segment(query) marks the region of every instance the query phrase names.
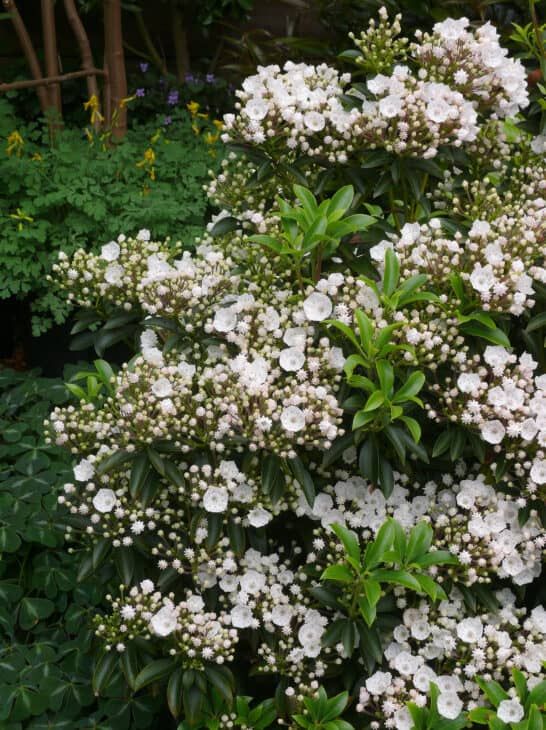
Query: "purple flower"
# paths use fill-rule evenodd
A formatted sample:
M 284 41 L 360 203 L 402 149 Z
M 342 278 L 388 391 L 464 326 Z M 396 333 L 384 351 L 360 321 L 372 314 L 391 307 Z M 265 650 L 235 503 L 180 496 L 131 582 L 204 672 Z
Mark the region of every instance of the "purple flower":
M 173 106 L 177 105 L 179 101 L 179 92 L 176 90 L 171 90 L 169 93 L 167 101 L 168 105 Z
M 138 97 L 144 97 L 145 95 L 145 89 L 143 88 L 137 88 L 135 92 L 135 95 Z
M 145 62 L 142 62 L 139 64 L 141 72 L 144 73 L 148 70 L 149 66 L 149 63 Z
M 165 116 L 163 122 L 164 125 L 167 126 L 171 124 L 172 122 L 172 117 L 170 116 Z
M 195 79 L 194 75 L 191 73 L 187 73 L 185 76 L 185 81 L 189 83 L 193 82 Z
M 205 78 L 207 83 L 214 83 L 215 79 L 215 75 L 211 73 L 207 73 Z

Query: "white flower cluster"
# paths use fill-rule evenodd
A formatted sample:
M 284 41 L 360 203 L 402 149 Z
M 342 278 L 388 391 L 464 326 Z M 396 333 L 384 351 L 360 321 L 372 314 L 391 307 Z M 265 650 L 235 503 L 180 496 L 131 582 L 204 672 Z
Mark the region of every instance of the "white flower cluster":
M 325 64 L 315 66 L 287 61 L 282 70 L 276 65 L 258 67 L 258 73 L 247 78 L 238 92 L 237 115 L 229 114 L 224 116 L 225 130 L 222 137 L 225 142 L 240 139 L 255 145 L 271 143 L 277 145 L 281 138 L 288 151 L 298 150 L 310 155 L 327 155 L 334 161 L 343 162 L 347 160 L 347 144 L 350 139 L 350 130 L 352 123 L 358 116 L 358 111 L 347 112 L 343 107 L 341 100 L 344 88 L 350 81 L 350 74 L 339 75 L 337 71 Z
M 520 489 L 528 494 L 537 496 L 543 492 L 546 479 L 546 375 L 533 376 L 538 363 L 527 353 L 518 356 L 499 346 L 487 346 L 481 363 L 479 356 L 461 365 L 462 371 L 455 382 L 446 379 L 447 387 L 433 386 L 440 399 L 440 410 L 449 414 L 449 418 L 477 430 L 484 441 L 492 447 L 493 454 L 503 453 L 506 459 L 509 477 L 516 480 Z M 428 414 L 434 418 L 438 415 L 431 407 Z M 491 467 L 496 472 L 496 464 Z
M 393 340 L 404 347 L 399 356 L 402 364 L 419 364 L 434 370 L 442 363 L 448 361 L 455 362 L 464 357 L 467 349 L 456 318 L 446 307 L 447 297 L 439 289 L 440 296 L 437 302 L 428 301 L 415 303 L 394 313 L 381 304 L 375 291 L 361 279 L 349 274 L 336 272 L 317 281 L 314 289 L 308 288 L 309 296 L 320 297 L 317 301 L 324 302 L 330 317 L 356 329 L 357 325 L 355 315 L 356 309 L 361 309 L 370 317 L 377 331 L 395 323 L 397 328 L 392 335 Z M 384 241 L 371 248 L 371 254 L 382 270 L 386 247 L 393 246 L 390 241 Z M 424 288 L 433 289 L 427 282 Z M 331 303 L 326 305 L 327 300 Z
M 546 269 L 543 264 L 543 256 L 546 237 L 546 197 L 542 196 L 530 201 L 515 214 L 504 214 L 492 220 L 474 220 L 466 236 L 458 232 L 453 237 L 446 237 L 439 219 L 433 218 L 428 224 L 407 223 L 393 240 L 385 240 L 371 249 L 372 258 L 382 261 L 386 248 L 393 248 L 400 260 L 402 275 L 406 277 L 425 272 L 440 292 L 449 292 L 451 275 L 456 271 L 466 285 L 471 298 L 478 298 L 480 305 L 484 310 L 509 312 L 518 316 L 535 305 L 533 280 L 546 283 Z
M 393 640 L 385 650 L 389 671 L 379 671 L 369 677 L 360 692 L 358 710 L 380 714 L 384 719 L 384 727 L 399 730 L 411 730 L 413 722 L 405 703 L 411 701 L 422 707 L 426 704 L 430 684 L 434 683 L 439 688 L 438 713 L 446 719 L 456 719 L 463 710 L 469 710 L 482 704 L 479 687 L 473 680 L 475 676 L 484 675 L 501 682 L 509 679 L 510 668 L 515 667 L 525 671 L 531 687 L 539 682 L 543 662 L 546 658 L 546 613 L 542 607 L 536 608 L 526 618 L 524 609 L 516 609 L 514 593 L 506 589 L 495 594 L 501 606 L 498 613 L 468 617 L 461 594 L 454 590 L 448 601 L 442 601 L 436 609 L 424 602 L 417 607 L 406 609 L 403 614 L 403 622 L 393 630 Z
M 469 585 L 479 582 L 491 583 L 494 578 L 508 578 L 516 585 L 528 584 L 541 574 L 546 542 L 546 533 L 535 512 L 524 525 L 520 525 L 518 502 L 507 495 L 502 495 L 486 482 L 483 474 L 454 481 L 451 475 L 445 475 L 439 483 L 431 480 L 422 485 L 410 482 L 407 475 L 397 474 L 394 490 L 388 499 L 361 477 L 350 476 L 346 473 L 346 478 L 325 487 L 311 508 L 302 494 L 295 507 L 296 513 L 320 521 L 322 527 L 315 530 L 314 553 L 307 558 L 312 564 L 328 563 L 325 552 L 336 548 L 328 527 L 335 523 L 345 525 L 359 534 L 366 540 L 375 535 L 388 517 L 394 517 L 404 528 L 410 528 L 423 520 L 429 521 L 434 530 L 433 547 L 439 550 L 447 550 L 458 557 L 459 565 L 438 567 L 437 581 L 443 582 L 448 577 Z M 456 470 L 462 475 L 466 468 L 461 462 Z
M 223 613 L 207 612 L 202 597 L 188 592 L 184 600 L 175 603 L 174 594 L 163 596 L 149 579 L 130 589 L 127 595 L 111 602 L 112 612 L 107 619 L 101 618 L 96 620 L 96 632 L 106 643 L 106 650 L 125 651 L 127 643 L 138 637 L 168 641 L 170 656 L 178 656 L 188 668 L 201 669 L 208 664 L 220 665 L 233 660 L 238 638 L 238 631 L 232 627 L 229 615 Z
M 63 488 L 63 493 L 59 495 L 58 502 L 68 508 L 76 523 L 87 535 L 98 536 L 108 539 L 114 547 L 130 547 L 138 536 L 154 534 L 162 514 L 156 505 L 146 505 L 135 500 L 130 494 L 129 485 L 130 474 L 128 471 L 100 476 L 96 475 L 93 464 L 87 460 L 82 460 L 74 469 L 76 481 L 72 483 L 66 483 Z M 74 535 L 74 528 L 71 524 L 67 529 L 67 537 Z
M 341 379 L 338 374 L 344 363 L 343 353 L 324 336 L 316 342 L 316 325 L 331 312 L 331 301 L 324 295 L 312 293 L 304 301 L 290 302 L 290 290 L 277 289 L 275 307 L 267 301 L 270 282 L 265 270 L 259 282 L 232 273 L 232 263 L 219 252 L 205 248 L 199 256 L 186 255 L 171 263 L 152 253 L 134 294 L 125 290 L 126 300 L 136 299 L 148 313 L 176 319 L 189 341 L 188 347 L 163 355 L 161 335 L 148 328 L 141 337 L 142 354 L 121 369 L 113 385 L 114 395 L 98 407 L 91 402 L 77 412 L 72 406 L 54 411 L 51 417 L 55 443 L 96 449 L 115 438 L 124 445 L 149 444 L 155 439 L 172 440 L 184 450 L 183 439 L 209 444 L 221 452 L 227 441 L 244 437 L 251 449 L 264 448 L 276 449 L 281 455 L 294 455 L 295 445 L 328 446 L 340 433 L 341 414 L 336 395 Z
M 136 293 L 138 284 L 144 275 L 149 257 L 166 262 L 180 252 L 182 244 L 168 239 L 162 242 L 152 241 L 149 230 L 141 229 L 134 238 L 120 234 L 117 239 L 102 246 L 100 254 L 93 254 L 83 249 L 78 249 L 70 260 L 64 252 L 60 251 L 58 261 L 52 268 L 53 275 L 48 278 L 56 286 L 65 291 L 68 301 L 72 304 L 87 308 L 95 306 L 98 298 L 130 311 L 137 302 Z
M 427 159 L 435 157 L 441 145 L 452 145 L 456 147 L 475 140 L 479 131 L 477 114 L 471 102 L 460 93 L 443 83 L 416 78 L 408 66 L 398 65 L 389 76 L 379 74 L 368 81 L 368 89 L 377 99 L 373 101 L 364 101 L 362 108 L 362 117 L 354 127 L 354 135 L 361 138 L 360 145 L 385 146 L 386 150 L 398 154 L 409 154 Z
M 250 548 L 239 561 L 227 560 L 224 564 L 224 575 L 218 584 L 224 595 L 222 602 L 231 608 L 230 613 L 233 626 L 239 629 L 263 628 L 267 638 L 257 649 L 261 659 L 260 668 L 262 672 L 278 672 L 282 666 L 283 673 L 292 678 L 300 688 L 308 684 L 309 680 L 323 675 L 327 665 L 328 656 L 332 652 L 322 646 L 321 641 L 329 621 L 328 617 L 309 605 L 309 600 L 306 590 L 307 576 L 301 569 L 281 557 L 282 550 L 271 554 L 264 554 Z M 296 548 L 296 554 L 301 553 L 301 549 Z
M 384 10 L 379 28 L 374 25 L 354 43 L 363 50 L 360 66 L 389 70 L 368 80 L 368 90 L 376 99 L 366 99 L 360 90 L 351 90 L 349 74 L 339 75 L 336 70 L 324 64 L 317 66 L 287 62 L 282 70 L 276 65 L 257 68 L 259 73 L 246 79 L 238 95 L 237 114 L 225 115 L 224 142 L 239 141 L 278 150 L 280 139 L 288 153 L 295 150 L 311 157 L 326 157 L 330 162 L 345 163 L 361 150 L 382 147 L 393 153 L 433 158 L 442 145 L 460 146 L 477 140 L 480 126 L 479 116 L 491 111 L 503 117 L 512 116 L 528 104 L 525 69 L 519 60 L 507 58 L 507 51 L 500 46 L 497 31 L 489 24 L 482 25 L 475 33 L 468 31 L 468 19 L 447 20 L 434 26 L 433 35 L 418 33 L 418 42 L 410 46 L 416 69 L 396 62 L 405 59 L 405 39 L 393 40 L 399 31 L 398 18 L 388 30 Z M 350 95 L 363 100 L 362 106 L 347 107 L 341 97 Z
M 411 52 L 422 68 L 426 70 L 430 77 L 448 85 L 461 93 L 481 110 L 491 109 L 501 117 L 514 116 L 519 110 L 528 104 L 525 69 L 519 60 L 508 58 L 507 50 L 501 47 L 498 31 L 488 22 L 478 27 L 475 31 L 471 30 L 469 20 L 463 17 L 456 20 L 449 18 L 434 25 L 432 35 L 417 31 L 416 36 L 418 42 L 411 45 Z

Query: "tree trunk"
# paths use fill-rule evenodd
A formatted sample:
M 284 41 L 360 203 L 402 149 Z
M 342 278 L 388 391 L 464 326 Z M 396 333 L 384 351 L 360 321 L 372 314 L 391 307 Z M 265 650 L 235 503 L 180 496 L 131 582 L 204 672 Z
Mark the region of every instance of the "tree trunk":
M 185 27 L 183 10 L 177 5 L 176 0 L 171 0 L 171 10 L 173 34 L 173 39 L 175 51 L 177 80 L 181 84 L 185 82 L 186 75 L 190 72 L 190 59 L 187 38 L 187 33 Z
M 78 13 L 74 0 L 63 0 L 68 21 L 76 38 L 79 47 L 82 65 L 82 70 L 88 71 L 94 68 L 94 61 L 92 51 L 86 31 Z M 91 75 L 87 77 L 87 91 L 89 99 L 94 96 L 100 100 L 99 90 L 96 75 Z M 100 129 L 100 120 L 97 118 L 95 122 L 95 129 Z
M 125 100 L 127 96 L 127 84 L 123 45 L 121 14 L 121 0 L 104 0 L 105 61 L 107 66 L 110 89 L 110 97 L 112 113 L 112 132 L 114 137 L 123 138 L 127 128 L 127 112 Z
M 42 71 L 32 42 L 14 0 L 3 0 L 3 5 L 5 9 L 10 15 L 13 26 L 20 43 L 34 80 L 39 80 L 43 78 Z M 36 90 L 42 112 L 46 114 L 49 107 L 49 97 L 46 87 L 42 86 L 38 86 Z
M 56 34 L 55 13 L 54 0 L 41 0 L 42 22 L 46 77 L 56 77 L 60 74 Z M 62 110 L 61 87 L 58 82 L 47 87 L 50 108 L 55 111 L 56 119 L 53 120 L 53 124 L 57 126 L 62 123 Z

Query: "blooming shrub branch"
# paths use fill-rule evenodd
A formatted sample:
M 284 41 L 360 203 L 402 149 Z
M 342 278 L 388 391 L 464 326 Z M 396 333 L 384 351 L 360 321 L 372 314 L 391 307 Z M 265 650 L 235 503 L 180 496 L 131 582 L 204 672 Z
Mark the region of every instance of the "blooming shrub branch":
M 220 210 L 195 244 L 154 241 L 147 230 L 106 243 L 100 253 L 61 257 L 54 271 L 70 302 L 84 309 L 76 327 L 105 351 L 119 325 L 135 356 L 117 368 L 99 360 L 69 385 L 77 401 L 54 410 L 47 423 L 49 440 L 74 454 L 74 478 L 63 487 L 67 539 L 83 547 L 82 572 L 86 575 L 107 559 L 118 565 L 121 579 L 95 623 L 102 668 L 122 672 L 133 692 L 163 683 L 170 711 L 188 727 L 232 727 L 254 712 L 253 727 L 281 726 L 319 728 L 384 728 L 541 727 L 545 713 L 546 618 L 537 587 L 546 546 L 544 492 L 546 482 L 544 341 L 546 196 L 543 150 L 521 125 L 528 100 L 525 68 L 507 54 L 491 24 L 471 29 L 466 19 L 447 19 L 409 41 L 383 11 L 348 54 L 363 82 L 322 63 L 262 67 L 242 84 L 235 113 L 225 117 L 223 140 L 236 145 L 207 189 Z M 268 688 L 255 709 L 237 695 L 247 691 L 250 671 Z

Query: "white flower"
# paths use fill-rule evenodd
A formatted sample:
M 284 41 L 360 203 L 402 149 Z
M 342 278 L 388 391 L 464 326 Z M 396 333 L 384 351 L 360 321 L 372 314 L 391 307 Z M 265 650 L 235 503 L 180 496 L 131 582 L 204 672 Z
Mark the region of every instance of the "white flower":
M 537 135 L 531 142 L 530 146 L 532 151 L 537 154 L 542 154 L 546 153 L 546 135 Z
M 393 242 L 386 240 L 384 240 L 379 243 L 372 247 L 371 247 L 369 252 L 372 259 L 373 260 L 379 263 L 383 263 L 385 258 L 386 252 L 389 249 L 393 250 Z
M 150 621 L 150 626 L 152 630 L 156 635 L 164 637 L 169 635 L 175 631 L 177 623 L 177 616 L 173 606 L 163 606 L 157 613 L 153 615 Z
M 79 464 L 74 467 L 74 476 L 77 481 L 89 481 L 94 476 L 95 470 L 93 465 L 88 459 L 82 459 Z
M 249 512 L 248 516 L 248 520 L 249 524 L 253 527 L 258 528 L 262 527 L 266 525 L 270 522 L 272 518 L 272 514 L 263 508 L 261 507 L 257 507 Z
M 494 444 L 500 443 L 504 438 L 506 431 L 502 423 L 498 420 L 492 420 L 481 425 L 481 433 L 482 437 L 487 443 Z
M 304 116 L 304 123 L 308 129 L 314 132 L 318 132 L 325 128 L 325 119 L 323 115 L 318 112 L 314 111 L 309 111 Z
M 117 501 L 115 493 L 112 489 L 102 488 L 95 494 L 92 501 L 93 505 L 98 512 L 104 513 L 108 513 L 112 511 Z
M 249 118 L 255 121 L 259 121 L 263 119 L 267 116 L 268 112 L 268 106 L 266 102 L 258 98 L 249 101 L 244 109 Z
M 110 262 L 116 261 L 118 259 L 121 250 L 119 244 L 114 241 L 112 241 L 102 247 L 100 257 L 104 260 Z
M 217 310 L 213 322 L 214 328 L 219 332 L 229 332 L 233 330 L 237 323 L 237 314 L 233 308 L 230 307 Z
M 524 709 L 520 702 L 516 699 L 509 700 L 502 700 L 497 707 L 497 715 L 500 720 L 506 723 L 516 723 L 522 720 L 524 716 Z
M 106 282 L 112 285 L 117 286 L 122 285 L 122 278 L 124 274 L 124 267 L 118 264 L 112 263 L 106 269 L 104 273 L 104 278 Z
M 434 122 L 439 124 L 444 122 L 448 119 L 453 108 L 441 98 L 439 99 L 430 101 L 427 105 L 426 112 L 427 117 Z
M 251 626 L 253 621 L 253 617 L 251 609 L 247 606 L 241 605 L 236 605 L 231 611 L 230 616 L 231 614 L 232 624 L 235 628 L 247 628 Z
M 346 359 L 341 348 L 337 347 L 332 347 L 328 353 L 327 360 L 328 358 L 328 363 L 333 369 L 337 370 L 341 370 L 345 365 Z
M 457 636 L 463 641 L 467 643 L 476 643 L 483 636 L 483 624 L 479 618 L 468 617 L 470 618 L 463 619 L 457 626 Z
M 414 724 L 408 709 L 404 707 L 394 714 L 393 719 L 395 724 L 392 726 L 399 730 L 411 730 L 414 726 Z
M 460 391 L 466 393 L 471 393 L 478 389 L 478 388 L 481 383 L 481 379 L 479 375 L 475 373 L 461 373 L 458 378 L 457 382 L 457 386 Z
M 306 423 L 305 416 L 302 410 L 295 406 L 289 406 L 282 411 L 280 420 L 283 427 L 286 431 L 293 432 L 298 432 L 305 428 Z
M 392 118 L 398 116 L 402 109 L 402 97 L 392 94 L 391 94 L 379 100 L 379 110 L 382 115 L 387 118 Z
M 293 616 L 294 612 L 293 608 L 290 605 L 283 604 L 279 605 L 275 605 L 271 612 L 271 619 L 274 624 L 281 627 L 286 626 L 289 624 Z
M 541 485 L 546 483 L 546 460 L 542 459 L 535 459 L 532 466 L 530 473 L 531 478 L 535 484 Z
M 366 680 L 366 688 L 371 695 L 379 695 L 385 693 L 392 684 L 392 674 L 389 672 L 385 672 L 377 671 Z
M 302 646 L 313 646 L 320 642 L 320 640 L 324 632 L 324 627 L 317 622 L 305 622 L 300 628 L 298 632 L 298 638 Z
M 170 381 L 166 377 L 161 377 L 155 381 L 152 385 L 151 389 L 154 395 L 159 398 L 165 398 L 171 396 L 173 393 L 173 389 Z
M 500 367 L 506 365 L 511 357 L 509 352 L 503 346 L 486 346 L 483 357 L 485 362 L 492 367 Z
M 136 611 L 134 607 L 129 605 L 126 605 L 121 608 L 120 614 L 124 620 L 130 620 L 134 618 L 136 614 Z
M 257 595 L 263 590 L 266 584 L 266 579 L 264 574 L 255 570 L 248 570 L 240 579 L 240 587 L 243 592 L 252 595 Z
M 394 658 L 393 665 L 396 670 L 401 674 L 405 676 L 412 676 L 423 662 L 422 657 L 413 655 L 407 651 L 402 651 Z
M 442 692 L 438 698 L 437 705 L 439 714 L 448 719 L 452 720 L 457 718 L 461 712 L 463 707 L 463 702 L 455 692 Z
M 145 242 L 149 241 L 151 235 L 149 230 L 147 229 L 140 229 L 137 234 L 136 239 L 140 241 Z
M 228 504 L 228 491 L 223 487 L 209 487 L 203 497 L 203 506 L 206 511 L 213 513 L 221 513 L 226 511 Z
M 495 282 L 495 276 L 491 265 L 487 263 L 484 267 L 480 263 L 476 263 L 470 276 L 470 283 L 475 290 L 481 293 L 486 293 L 492 288 Z
M 307 332 L 304 328 L 300 327 L 293 328 L 289 328 L 284 332 L 283 340 L 289 348 L 296 347 L 303 350 L 305 347 L 306 342 Z
M 330 316 L 333 306 L 329 297 L 318 292 L 314 292 L 309 295 L 303 304 L 304 311 L 307 318 L 311 321 L 322 321 Z
M 177 367 L 178 374 L 179 373 L 185 381 L 191 381 L 196 371 L 196 366 L 185 361 L 181 361 Z
M 291 347 L 281 351 L 279 358 L 279 363 L 282 369 L 286 371 L 297 371 L 301 369 L 305 362 L 305 356 L 301 349 L 295 347 Z
M 192 595 L 186 600 L 188 610 L 193 613 L 200 613 L 203 609 L 205 604 L 201 596 L 197 595 Z
M 144 595 L 148 595 L 154 591 L 155 590 L 155 586 L 153 582 L 148 579 L 146 579 L 142 581 L 141 580 L 140 587 Z

